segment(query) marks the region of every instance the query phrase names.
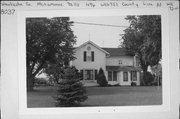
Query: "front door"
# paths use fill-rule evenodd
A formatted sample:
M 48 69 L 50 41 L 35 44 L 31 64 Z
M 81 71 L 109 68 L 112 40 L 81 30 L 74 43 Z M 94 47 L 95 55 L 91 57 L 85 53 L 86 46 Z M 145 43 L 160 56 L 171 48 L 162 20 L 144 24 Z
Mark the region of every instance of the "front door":
M 85 70 L 85 78 L 83 79 L 88 80 L 93 80 L 93 73 L 94 75 L 93 70 Z
M 131 71 L 131 82 L 133 82 L 133 84 L 138 85 L 136 84 L 137 82 L 137 71 Z M 132 83 L 131 84 L 132 86 Z

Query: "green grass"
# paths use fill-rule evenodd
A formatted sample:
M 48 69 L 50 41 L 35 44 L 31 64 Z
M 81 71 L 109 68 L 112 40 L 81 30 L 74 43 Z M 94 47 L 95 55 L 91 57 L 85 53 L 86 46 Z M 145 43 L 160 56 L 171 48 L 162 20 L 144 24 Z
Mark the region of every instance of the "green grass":
M 159 88 L 155 86 L 153 87 L 87 87 L 88 99 L 84 102 L 81 103 L 81 106 L 126 106 L 145 105 L 158 105 L 162 104 L 162 90 L 160 86 Z M 54 98 L 53 100 L 52 96 L 55 95 L 55 91 L 54 87 L 46 86 L 48 87 L 40 87 L 36 88 L 34 92 L 28 92 L 27 100 L 27 104 L 29 108 L 34 107 L 55 107 Z

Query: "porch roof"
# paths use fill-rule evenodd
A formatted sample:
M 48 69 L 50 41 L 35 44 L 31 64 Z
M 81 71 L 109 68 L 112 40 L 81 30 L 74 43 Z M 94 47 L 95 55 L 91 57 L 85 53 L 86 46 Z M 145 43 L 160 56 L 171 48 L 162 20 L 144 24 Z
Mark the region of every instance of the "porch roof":
M 129 66 L 106 66 L 106 70 L 109 71 L 141 71 L 143 70 L 139 67 Z

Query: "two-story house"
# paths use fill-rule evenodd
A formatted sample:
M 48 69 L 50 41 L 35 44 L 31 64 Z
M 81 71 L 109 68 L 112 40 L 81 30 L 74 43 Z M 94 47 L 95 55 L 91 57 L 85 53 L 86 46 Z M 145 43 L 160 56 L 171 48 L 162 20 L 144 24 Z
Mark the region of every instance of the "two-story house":
M 126 49 L 122 48 L 102 48 L 97 45 L 91 41 L 87 41 L 87 42 L 74 49 L 74 55 L 76 58 L 75 60 L 71 61 L 71 65 L 76 67 L 79 71 L 80 70 L 83 76 L 83 82 L 88 85 L 88 83 L 95 84 L 93 85 L 97 84 L 96 77 L 100 68 L 102 68 L 103 69 L 107 80 L 109 84 L 113 85 L 117 84 L 122 85 L 131 85 L 133 81 L 136 85 L 140 85 L 140 73 L 141 69 L 140 68 L 137 64 L 137 57 L 129 53 Z

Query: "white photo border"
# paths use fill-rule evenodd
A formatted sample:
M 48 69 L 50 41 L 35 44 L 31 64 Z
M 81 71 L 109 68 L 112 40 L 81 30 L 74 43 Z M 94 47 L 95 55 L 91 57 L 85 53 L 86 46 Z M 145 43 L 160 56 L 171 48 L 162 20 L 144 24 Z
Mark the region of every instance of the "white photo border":
M 139 113 L 144 112 L 159 112 L 163 113 L 170 112 L 170 99 L 171 95 L 170 94 L 172 87 L 170 87 L 170 85 L 172 81 L 170 81 L 170 65 L 169 59 L 170 57 L 169 52 L 170 50 L 169 45 L 170 39 L 169 41 L 168 20 L 168 10 L 164 8 L 165 9 L 135 9 L 131 8 L 133 9 L 94 9 L 72 10 L 39 10 L 19 11 L 18 14 L 18 49 L 18 68 L 19 90 L 19 114 L 36 115 L 59 115 L 66 114 L 67 117 L 70 114 L 85 114 L 98 113 L 105 114 L 103 113 L 114 114 L 116 113 L 121 114 L 119 113 L 126 115 L 125 117 L 129 115 L 131 112 L 135 112 Z M 119 106 L 97 107 L 87 107 L 69 108 L 71 107 L 65 108 L 59 108 L 55 107 L 53 108 L 27 108 L 27 103 L 26 78 L 26 18 L 31 17 L 69 17 L 74 16 L 72 17 L 89 16 L 124 16 L 126 15 L 161 15 L 162 33 L 162 70 L 163 74 L 162 79 L 162 97 L 163 97 L 162 101 L 162 105 L 137 106 Z

